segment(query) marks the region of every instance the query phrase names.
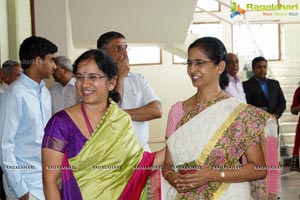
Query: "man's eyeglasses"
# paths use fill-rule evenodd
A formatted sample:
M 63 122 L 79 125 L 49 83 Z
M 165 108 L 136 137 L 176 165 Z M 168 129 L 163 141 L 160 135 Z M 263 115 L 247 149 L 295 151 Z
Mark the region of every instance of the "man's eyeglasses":
M 102 75 L 91 73 L 90 74 L 86 74 L 86 76 L 81 74 L 78 74 L 74 75 L 74 76 L 77 82 L 78 81 L 83 81 L 85 79 L 90 80 L 88 81 L 94 82 L 98 80 L 99 79 L 107 77 L 106 75 Z
M 119 52 L 123 50 L 129 50 L 129 46 L 127 44 L 125 45 L 117 45 L 111 48 L 114 50 L 112 51 Z
M 193 66 L 191 65 L 193 65 L 198 68 L 203 67 L 206 63 L 210 62 L 214 62 L 214 60 L 205 61 L 203 60 L 198 60 L 192 61 L 188 60 L 188 61 L 183 63 L 183 65 L 189 68 Z

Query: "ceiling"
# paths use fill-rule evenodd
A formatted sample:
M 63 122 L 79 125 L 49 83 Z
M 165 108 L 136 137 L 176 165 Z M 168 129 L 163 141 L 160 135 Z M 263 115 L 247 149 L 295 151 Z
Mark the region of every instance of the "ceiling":
M 73 45 L 78 48 L 90 46 L 94 46 L 99 36 L 108 31 L 117 31 L 123 33 L 129 43 L 157 44 L 183 43 L 186 39 L 189 27 L 192 21 L 197 1 L 193 0 L 108 0 L 91 0 L 87 1 L 77 0 L 69 0 L 69 7 Z

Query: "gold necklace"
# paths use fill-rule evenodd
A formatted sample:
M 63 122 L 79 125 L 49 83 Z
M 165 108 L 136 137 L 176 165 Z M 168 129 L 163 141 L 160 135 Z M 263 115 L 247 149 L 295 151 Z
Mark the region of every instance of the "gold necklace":
M 196 105 L 199 106 L 200 104 L 200 100 L 198 99 L 197 92 L 195 96 L 196 100 Z M 210 100 L 209 101 L 210 101 L 217 98 L 222 94 L 223 90 L 221 90 L 215 97 Z M 204 103 L 207 102 L 208 102 L 208 101 L 204 101 Z

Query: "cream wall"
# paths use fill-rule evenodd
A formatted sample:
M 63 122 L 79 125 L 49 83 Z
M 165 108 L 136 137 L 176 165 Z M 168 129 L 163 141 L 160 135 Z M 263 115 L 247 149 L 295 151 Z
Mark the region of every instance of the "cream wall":
M 51 41 L 58 45 L 58 55 L 64 55 L 70 57 L 71 51 L 72 51 L 71 44 L 72 38 L 69 32 L 69 24 L 70 24 L 68 16 L 68 5 L 66 0 L 50 0 L 52 1 L 44 0 L 34 0 L 35 11 L 35 31 L 37 36 L 45 37 Z
M 15 17 L 16 15 L 16 21 L 14 22 L 12 22 L 12 24 L 16 24 L 15 26 L 17 31 L 16 44 L 17 48 L 16 49 L 18 53 L 19 48 L 19 44 L 21 44 L 24 39 L 32 35 L 31 16 L 30 0 L 13 0 L 14 1 L 15 1 L 16 8 L 16 12 Z M 10 2 L 13 1 L 11 0 L 7 0 Z
M 9 38 L 9 53 L 10 59 L 18 60 L 19 58 L 18 52 L 20 44 L 21 44 L 24 39 L 30 36 L 31 36 L 31 23 L 30 4 L 30 0 L 8 0 L 8 29 L 9 35 L 8 40 Z
M 6 1 L 0 1 L 0 25 L 1 23 L 0 30 L 0 58 L 1 64 L 6 60 L 8 59 L 9 53 L 8 33 L 7 10 L 7 5 Z
M 18 52 L 20 43 L 26 38 L 31 35 L 31 23 L 30 4 L 30 0 L 0 0 L 0 25 L 1 23 L 0 30 L 0 58 L 1 64 L 8 59 L 19 60 Z

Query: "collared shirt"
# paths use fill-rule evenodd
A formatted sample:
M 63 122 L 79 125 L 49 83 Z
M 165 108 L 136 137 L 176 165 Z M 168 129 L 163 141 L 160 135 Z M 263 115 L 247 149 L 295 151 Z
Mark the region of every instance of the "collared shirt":
M 78 103 L 78 96 L 76 91 L 75 82 L 76 82 L 75 78 L 71 78 L 67 84 L 68 85 L 63 86 L 59 83 L 58 82 L 49 90 L 51 95 L 52 105 L 52 114 L 53 114 L 77 103 Z
M 238 77 L 235 78 L 227 74 L 229 79 L 229 83 L 225 90 L 229 95 L 238 99 L 246 103 L 246 99 L 245 94 L 242 83 Z
M 125 78 L 124 82 L 124 86 L 123 99 L 121 107 L 124 109 L 132 109 L 147 105 L 151 102 L 156 101 L 161 101 L 158 97 L 157 95 L 146 79 L 142 74 L 133 73 L 129 73 L 127 77 Z M 139 140 L 141 145 L 144 147 L 147 145 L 149 136 L 149 128 L 148 121 L 141 122 L 137 121 L 133 121 L 133 125 L 137 134 Z
M 20 78 L 1 96 L 0 107 L 0 142 L 1 148 L 0 161 L 2 169 L 4 173 L 7 185 L 4 185 L 6 194 L 14 198 L 20 197 L 29 191 L 31 194 L 39 199 L 44 199 L 42 176 L 41 155 L 41 145 L 45 126 L 51 116 L 51 99 L 50 94 L 43 81 L 42 80 L 39 84 L 21 72 Z
M 9 85 L 7 85 L 7 84 L 3 82 L 0 86 L 0 95 L 6 91 L 8 89 Z
M 267 98 L 268 101 L 269 99 L 269 93 L 268 89 L 267 84 L 268 79 L 266 77 L 264 81 L 261 80 L 255 77 L 254 77 L 259 84 L 264 93 L 266 98 Z

